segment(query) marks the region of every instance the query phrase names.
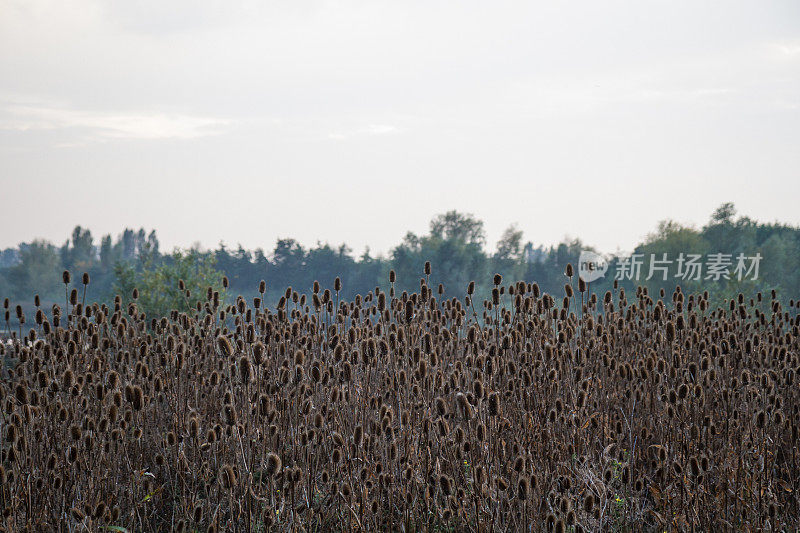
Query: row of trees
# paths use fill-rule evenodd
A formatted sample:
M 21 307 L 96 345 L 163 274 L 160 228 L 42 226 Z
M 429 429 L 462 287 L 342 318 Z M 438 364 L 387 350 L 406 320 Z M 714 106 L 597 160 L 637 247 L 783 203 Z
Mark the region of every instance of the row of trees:
M 8 296 L 17 301 L 32 302 L 34 294 L 39 294 L 42 302 L 64 302 L 61 271 L 88 272 L 92 280 L 90 291 L 94 297 L 109 300 L 117 293 L 128 296 L 133 286 L 139 287 L 151 315 L 189 304 L 185 291 L 178 290 L 178 279 L 183 279 L 194 298 L 208 286 L 218 284 L 223 274 L 230 280 L 229 292 L 257 296 L 260 279 L 267 282 L 266 303 L 274 303 L 289 285 L 299 292 L 307 292 L 315 280 L 329 288 L 337 276 L 342 279 L 344 297 L 367 293 L 377 285 L 385 286 L 389 269 L 397 273 L 397 290 L 416 290 L 426 260 L 434 265 L 430 283 L 443 285 L 447 296 L 462 296 L 469 281 L 476 281 L 479 295 L 488 293 L 492 274 L 501 273 L 506 280 L 536 281 L 544 291 L 562 295 L 567 263 L 577 264 L 581 251 L 593 249 L 577 239 L 544 248 L 524 240 L 523 232 L 514 226 L 507 229 L 493 252 L 488 252 L 483 222 L 468 214 L 451 211 L 433 218 L 427 235 L 408 234 L 387 256 L 372 256 L 368 249 L 358 257 L 344 244 L 334 247 L 324 242 L 307 249 L 293 239 L 279 239 L 270 254 L 262 250 L 230 249 L 223 244 L 213 251 L 187 250 L 162 255 L 155 231 L 127 229 L 115 239 L 106 234 L 97 244 L 89 230 L 77 226 L 68 240 L 60 247 L 41 240 L 0 251 L 0 296 Z M 619 280 L 629 290 L 644 284 L 654 293 L 662 287 L 669 291 L 679 284 L 689 289 L 707 289 L 720 298 L 733 297 L 740 291 L 750 294 L 775 288 L 790 297 L 800 293 L 800 228 L 778 223 L 761 223 L 746 217 L 737 217 L 733 204 L 727 203 L 715 211 L 706 225 L 699 229 L 666 220 L 633 251 L 643 258 L 642 273 L 648 273 L 650 258 L 667 254 L 673 259 L 683 254 L 759 254 L 762 258 L 758 279 L 680 279 L 676 264 L 671 265 L 666 281 L 661 277 Z M 611 257 L 607 276 L 591 284 L 591 292 L 603 292 L 610 288 L 623 257 Z
M 61 285 L 61 271 L 68 270 L 80 273 L 87 272 L 91 274 L 96 295 L 107 296 L 111 291 L 116 277 L 114 271 L 115 265 L 122 263 L 144 263 L 149 257 L 160 258 L 159 243 L 155 231 L 125 229 L 114 242 L 110 234 L 103 236 L 99 243 L 95 242 L 90 230 L 77 226 L 73 230 L 70 238 L 60 247 L 43 240 L 35 240 L 30 243 L 22 243 L 16 248 L 10 248 L 0 251 L 0 293 L 18 299 L 28 299 L 34 294 L 39 294 L 45 299 L 64 291 Z

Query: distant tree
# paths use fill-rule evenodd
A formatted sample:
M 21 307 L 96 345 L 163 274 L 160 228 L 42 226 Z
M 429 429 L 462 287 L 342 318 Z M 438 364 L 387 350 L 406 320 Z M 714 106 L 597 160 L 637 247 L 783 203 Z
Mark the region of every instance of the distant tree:
M 469 244 L 477 245 L 482 247 L 486 240 L 483 222 L 475 218 L 473 215 L 460 213 L 454 210 L 445 213 L 437 216 L 430 222 L 430 228 L 431 236 L 446 240 L 458 241 Z
M 148 235 L 146 243 L 146 248 L 149 254 L 153 254 L 158 257 L 160 244 L 156 234 L 156 230 L 152 230 Z
M 495 255 L 498 259 L 517 261 L 521 258 L 522 252 L 522 243 L 523 233 L 515 224 L 508 227 L 504 232 L 497 244 L 497 251 Z
M 137 256 L 141 257 L 146 250 L 146 234 L 144 229 L 140 228 L 136 234 L 136 252 Z
M 60 251 L 62 264 L 67 270 L 90 270 L 96 259 L 96 251 L 93 242 L 93 238 L 90 230 L 84 229 L 80 226 L 76 226 L 73 230 L 71 238 L 62 247 Z
M 783 293 L 787 296 L 798 296 L 800 287 L 796 273 L 797 267 L 800 263 L 800 249 L 798 249 L 798 237 L 789 235 L 783 235 L 776 232 L 767 239 L 759 249 L 763 258 L 761 268 L 760 275 L 770 282 L 769 288 L 773 288 Z
M 269 261 L 266 256 L 262 248 L 257 248 L 253 253 L 253 262 L 260 267 L 264 267 Z
M 18 298 L 30 298 L 34 293 L 51 294 L 57 294 L 61 286 L 61 278 L 62 264 L 55 246 L 43 240 L 36 240 L 31 243 L 20 247 L 20 262 L 8 270 L 7 280 L 14 288 L 14 296 Z
M 709 243 L 697 229 L 683 225 L 671 220 L 659 221 L 656 231 L 647 235 L 644 243 L 636 248 L 634 253 L 641 254 L 642 258 L 641 277 L 638 284 L 647 286 L 651 294 L 655 294 L 660 287 L 672 292 L 678 284 L 684 290 L 697 290 L 703 287 L 703 281 L 686 280 L 678 276 L 679 258 L 688 258 L 690 254 L 704 256 L 711 251 Z M 666 280 L 664 271 L 659 269 L 667 265 Z M 664 253 L 669 264 L 659 262 L 665 259 Z M 657 263 L 652 263 L 653 258 Z
M 136 256 L 136 234 L 132 229 L 126 228 L 121 237 L 119 243 L 121 260 L 133 260 Z
M 16 248 L 7 248 L 0 251 L 0 269 L 7 268 L 11 267 L 19 263 L 20 259 L 19 254 L 19 250 Z
M 525 268 L 523 251 L 523 233 L 514 223 L 505 230 L 497 244 L 497 250 L 492 258 L 493 262 L 492 268 L 494 272 L 502 274 L 509 282 L 519 280 L 523 276 Z
M 110 235 L 106 235 L 101 238 L 100 257 L 100 262 L 102 267 L 107 270 L 112 270 L 114 261 L 112 240 Z
M 732 222 L 736 212 L 735 208 L 734 203 L 730 202 L 726 202 L 716 209 L 712 215 L 711 219 L 712 223 L 723 224 Z
M 418 290 L 418 281 L 423 274 L 424 262 L 430 261 L 434 271 L 430 279 L 433 289 L 441 282 L 449 294 L 461 294 L 471 280 L 481 283 L 486 279 L 488 270 L 488 259 L 483 248 L 485 241 L 483 222 L 468 214 L 451 211 L 434 217 L 430 224 L 430 235 L 421 236 L 408 232 L 401 244 L 391 251 L 391 263 L 397 274 L 399 288 L 406 290 Z
M 165 316 L 173 309 L 187 312 L 194 307 L 198 301 L 204 301 L 208 287 L 221 291 L 222 273 L 216 270 L 214 256 L 193 250 L 183 252 L 177 250 L 170 255 L 157 262 L 154 258 L 149 257 L 138 270 L 131 262 L 120 261 L 115 266 L 116 281 L 114 288 L 122 297 L 126 304 L 131 302 L 134 287 L 139 290 L 139 299 L 136 304 L 150 319 Z M 184 281 L 185 291 L 180 289 L 180 279 Z
M 4 269 L 0 269 L 0 298 L 11 297 L 15 296 L 12 292 L 12 287 L 10 283 L 7 278 L 7 273 Z

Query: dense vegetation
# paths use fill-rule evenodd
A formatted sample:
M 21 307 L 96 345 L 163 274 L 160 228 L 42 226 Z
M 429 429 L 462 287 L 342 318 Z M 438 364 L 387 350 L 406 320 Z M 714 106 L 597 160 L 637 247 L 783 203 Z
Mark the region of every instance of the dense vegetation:
M 392 268 L 398 273 L 398 290 L 416 290 L 421 266 L 427 259 L 436 267 L 430 283 L 444 285 L 446 294 L 461 295 L 470 279 L 478 282 L 476 293 L 486 298 L 491 288 L 487 281 L 495 271 L 512 280 L 536 281 L 544 291 L 555 293 L 562 289 L 562 274 L 567 263 L 577 264 L 581 249 L 592 249 L 577 239 L 546 248 L 524 241 L 523 232 L 513 226 L 505 232 L 493 253 L 487 251 L 483 223 L 471 216 L 452 211 L 434 218 L 426 235 L 409 234 L 385 257 L 373 257 L 368 250 L 356 258 L 345 244 L 335 247 L 323 243 L 308 249 L 292 239 L 279 239 L 271 253 L 228 248 L 221 244 L 217 250 L 202 252 L 194 250 L 165 254 L 161 252 L 156 232 L 126 230 L 115 240 L 108 234 L 97 244 L 89 230 L 78 227 L 61 247 L 40 240 L 0 252 L 0 293 L 21 303 L 28 314 L 33 312 L 33 298 L 37 293 L 44 306 L 66 301 L 59 276 L 61 271 L 86 272 L 92 277 L 92 297 L 110 304 L 117 293 L 127 298 L 134 283 L 140 286 L 144 295 L 139 307 L 150 316 L 184 304 L 176 283 L 180 277 L 194 289 L 216 284 L 223 274 L 230 279 L 230 291 L 250 297 L 258 295 L 255 290 L 260 279 L 267 279 L 266 302 L 275 304 L 287 285 L 306 295 L 316 279 L 329 286 L 337 275 L 343 280 L 343 297 L 350 298 L 373 290 Z M 786 225 L 761 223 L 736 215 L 732 204 L 723 204 L 700 230 L 666 221 L 634 251 L 646 255 L 640 282 L 654 292 L 662 287 L 671 292 L 679 284 L 687 290 L 710 290 L 718 305 L 738 294 L 775 289 L 781 294 L 800 295 L 800 229 Z M 645 280 L 651 254 L 669 253 L 674 260 L 680 252 L 706 255 L 719 252 L 763 256 L 757 282 L 700 280 L 696 282 L 674 278 L 676 266 L 671 267 L 669 279 Z M 591 287 L 599 294 L 611 288 L 617 258 L 612 258 L 612 271 Z M 635 281 L 623 280 L 620 285 L 631 292 L 638 285 Z M 198 275 L 192 275 L 192 262 Z
M 530 282 L 507 284 L 496 274 L 488 300 L 475 299 L 472 283 L 457 298 L 445 296 L 428 264 L 414 292 L 400 291 L 393 270 L 383 286 L 349 300 L 338 277 L 327 290 L 314 283 L 309 297 L 287 288 L 275 307 L 264 305 L 265 283 L 254 286 L 258 298 L 225 301 L 225 294 L 213 290 L 189 296 L 200 300 L 159 319 L 142 316 L 134 289 L 129 306 L 119 298 L 109 306 L 82 302 L 88 276 L 74 282 L 65 272 L 66 307 L 37 308 L 24 330 L 25 340 L 2 346 L 9 365 L 0 381 L 3 429 L 0 456 L 0 530 L 231 531 L 329 531 L 333 530 L 484 531 L 798 530 L 800 393 L 798 388 L 800 324 L 794 302 L 781 302 L 774 293 L 735 297 L 723 307 L 713 307 L 707 294 L 630 292 L 589 293 L 568 265 L 559 292 L 551 296 Z M 24 312 L 6 300 L 5 307 L 20 317 Z

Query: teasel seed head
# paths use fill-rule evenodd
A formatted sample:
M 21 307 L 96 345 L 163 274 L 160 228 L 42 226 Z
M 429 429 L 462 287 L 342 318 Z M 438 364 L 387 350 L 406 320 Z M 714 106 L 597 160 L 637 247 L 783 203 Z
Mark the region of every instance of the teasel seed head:
M 759 410 L 756 415 L 756 427 L 759 429 L 764 429 L 766 425 L 766 415 L 765 411 L 761 410 Z
M 228 490 L 232 489 L 236 484 L 236 475 L 234 470 L 232 466 L 228 464 L 224 464 L 221 469 L 219 476 L 221 486 L 225 489 Z
M 217 342 L 218 348 L 222 354 L 227 357 L 234 353 L 234 349 L 230 341 L 227 336 L 222 335 L 217 338 Z
M 86 518 L 86 516 L 82 510 L 77 507 L 72 507 L 70 511 L 70 512 L 72 516 L 76 521 L 81 522 Z
M 500 400 L 498 392 L 491 392 L 488 397 L 488 411 L 490 416 L 494 417 L 499 416 L 500 412 Z
M 524 476 L 521 476 L 518 483 L 518 498 L 523 501 L 527 500 L 530 494 L 530 483 L 528 478 Z
M 239 361 L 239 375 L 241 382 L 245 384 L 249 383 L 252 379 L 253 375 L 252 368 L 249 358 L 244 354 Z
M 280 472 L 282 467 L 282 462 L 280 458 L 277 454 L 271 452 L 267 454 L 266 463 L 266 473 L 269 477 L 274 478 L 276 474 Z
M 143 408 L 144 404 L 144 394 L 142 388 L 137 385 L 133 389 L 132 399 L 131 402 L 133 407 L 135 411 L 139 411 Z

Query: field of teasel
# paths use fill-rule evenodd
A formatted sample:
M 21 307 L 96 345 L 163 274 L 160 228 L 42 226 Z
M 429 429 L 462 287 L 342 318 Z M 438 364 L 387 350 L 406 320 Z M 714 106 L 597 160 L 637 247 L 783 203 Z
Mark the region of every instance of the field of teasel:
M 415 294 L 395 293 L 393 272 L 386 286 L 349 301 L 340 300 L 341 282 L 326 290 L 315 283 L 307 298 L 290 288 L 273 309 L 260 298 L 230 300 L 209 289 L 191 312 L 155 319 L 138 312 L 135 292 L 129 306 L 118 297 L 113 306 L 84 303 L 87 275 L 71 290 L 68 272 L 65 307 L 39 308 L 2 347 L 0 491 L 1 531 L 644 531 L 796 531 L 799 526 L 800 453 L 798 449 L 800 321 L 795 301 L 781 303 L 775 293 L 744 295 L 712 309 L 708 294 L 649 294 L 644 289 L 593 294 L 566 268 L 564 295 L 541 294 L 536 283 L 506 283 L 497 275 L 490 298 L 476 302 L 474 283 L 455 296 L 428 284 L 429 264 Z M 22 309 L 5 300 L 6 318 Z

